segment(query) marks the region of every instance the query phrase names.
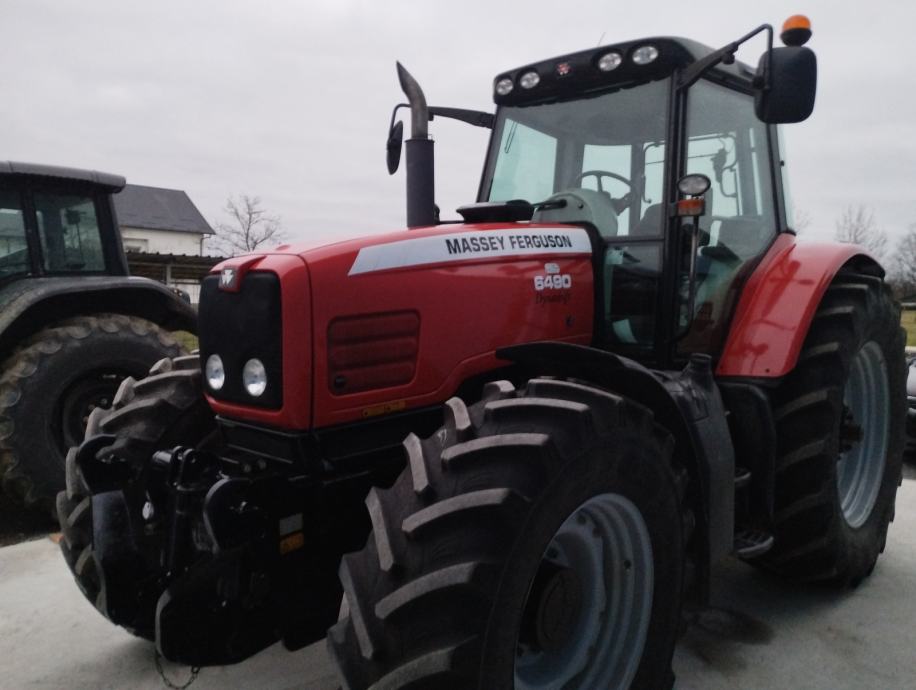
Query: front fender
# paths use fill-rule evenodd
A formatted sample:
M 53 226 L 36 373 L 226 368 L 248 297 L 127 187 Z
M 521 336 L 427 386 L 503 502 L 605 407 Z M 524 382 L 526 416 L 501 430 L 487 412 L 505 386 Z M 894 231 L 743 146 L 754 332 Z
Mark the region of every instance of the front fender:
M 880 277 L 884 277 L 884 271 L 876 260 L 864 249 L 856 245 L 840 243 L 818 244 L 797 243 L 792 235 L 784 234 L 779 236 L 744 286 L 716 372 L 717 376 L 768 379 L 782 378 L 794 368 L 814 315 L 828 286 L 843 267 L 853 266 L 859 271 Z
M 695 480 L 698 491 L 691 498 L 698 531 L 697 578 L 699 600 L 708 601 L 712 564 L 732 552 L 734 535 L 734 494 L 735 458 L 722 399 L 712 375 L 709 356 L 696 355 L 682 372 L 653 371 L 628 358 L 586 346 L 560 342 L 536 342 L 498 349 L 497 357 L 522 366 L 533 374 L 565 376 L 585 380 L 629 398 L 651 409 L 656 421 L 668 429 L 675 441 L 675 456 Z

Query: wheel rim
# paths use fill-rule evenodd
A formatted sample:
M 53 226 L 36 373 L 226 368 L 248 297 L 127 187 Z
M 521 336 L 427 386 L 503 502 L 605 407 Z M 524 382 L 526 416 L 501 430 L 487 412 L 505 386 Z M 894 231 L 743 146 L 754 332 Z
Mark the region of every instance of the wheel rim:
M 837 480 L 841 505 L 846 522 L 853 528 L 861 527 L 868 519 L 876 502 L 883 476 L 889 433 L 889 416 L 890 400 L 886 364 L 881 347 L 872 341 L 863 346 L 852 362 L 849 376 L 844 392 L 845 415 L 841 433 L 841 452 L 837 468 Z
M 120 372 L 103 372 L 90 373 L 73 383 L 62 397 L 60 404 L 58 442 L 64 452 L 71 446 L 78 446 L 83 440 L 88 418 L 92 411 L 98 407 L 109 408 L 120 383 L 128 375 Z
M 519 637 L 515 667 L 515 687 L 519 690 L 539 690 L 569 688 L 629 687 L 639 665 L 647 637 L 654 587 L 654 571 L 651 541 L 646 524 L 638 508 L 624 496 L 608 493 L 593 497 L 578 507 L 564 522 L 551 540 L 529 591 Z

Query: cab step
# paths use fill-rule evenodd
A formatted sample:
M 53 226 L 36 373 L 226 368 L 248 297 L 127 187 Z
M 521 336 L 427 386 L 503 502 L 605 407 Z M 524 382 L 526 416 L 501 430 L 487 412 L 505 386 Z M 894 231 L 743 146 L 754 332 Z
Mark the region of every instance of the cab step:
M 735 469 L 735 488 L 740 489 L 749 485 L 751 481 L 752 475 L 751 471 L 744 467 L 736 466 Z
M 740 530 L 736 533 L 734 541 L 734 554 L 738 557 L 744 559 L 752 559 L 761 556 L 770 550 L 774 543 L 774 538 L 772 534 L 761 530 L 748 529 L 744 530 Z

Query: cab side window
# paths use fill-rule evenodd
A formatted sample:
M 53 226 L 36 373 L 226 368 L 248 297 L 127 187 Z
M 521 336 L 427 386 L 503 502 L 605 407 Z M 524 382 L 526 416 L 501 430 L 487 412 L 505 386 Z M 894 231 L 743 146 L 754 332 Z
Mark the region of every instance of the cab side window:
M 717 352 L 727 328 L 726 318 L 733 310 L 738 288 L 753 263 L 770 246 L 777 232 L 774 197 L 771 182 L 769 148 L 766 125 L 755 117 L 752 97 L 702 80 L 692 87 L 688 96 L 687 125 L 688 140 L 685 173 L 703 173 L 713 182 L 706 196 L 706 214 L 699 219 L 699 250 L 696 259 L 696 281 L 693 313 L 687 313 L 686 299 L 682 300 L 681 329 L 688 334 L 679 344 L 683 352 Z
M 106 269 L 95 203 L 92 197 L 35 192 L 34 200 L 45 271 L 54 272 L 97 272 Z
M 10 190 L 0 190 L 0 279 L 16 274 L 27 273 L 30 269 L 29 254 L 26 236 L 26 229 L 20 195 L 18 191 Z

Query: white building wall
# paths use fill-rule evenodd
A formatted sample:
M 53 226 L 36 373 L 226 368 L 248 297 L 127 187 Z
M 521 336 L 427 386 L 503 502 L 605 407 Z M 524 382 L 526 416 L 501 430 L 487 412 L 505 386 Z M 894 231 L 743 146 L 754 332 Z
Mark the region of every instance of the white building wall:
M 202 235 L 195 233 L 172 231 L 155 230 L 139 228 L 122 227 L 121 232 L 124 245 L 126 251 L 140 251 L 148 253 L 189 255 L 194 256 L 201 256 L 201 243 Z
M 190 300 L 193 305 L 197 305 L 199 302 L 201 286 L 199 282 L 177 281 L 172 280 L 170 284 L 171 287 L 175 287 L 183 290 L 188 293 Z

